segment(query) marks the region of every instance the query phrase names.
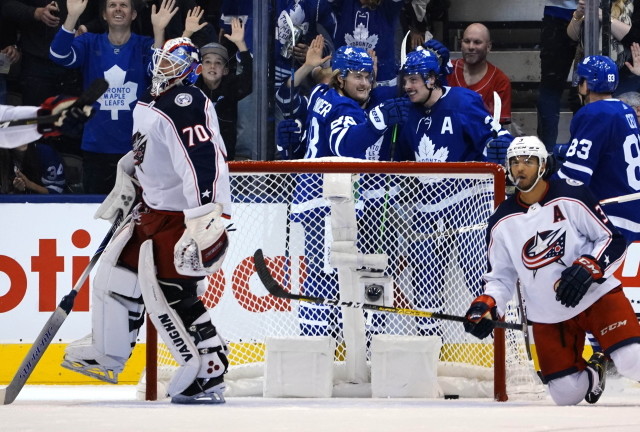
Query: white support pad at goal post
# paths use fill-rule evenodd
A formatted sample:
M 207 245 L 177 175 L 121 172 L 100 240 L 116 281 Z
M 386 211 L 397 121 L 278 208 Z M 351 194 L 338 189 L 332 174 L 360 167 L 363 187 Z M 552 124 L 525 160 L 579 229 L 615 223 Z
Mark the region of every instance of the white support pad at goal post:
M 420 309 L 462 316 L 480 291 L 481 276 L 486 268 L 486 221 L 497 205 L 504 199 L 505 173 L 501 166 L 488 163 L 441 163 L 341 161 L 332 158 L 304 161 L 230 162 L 233 230 L 229 233 L 230 247 L 221 271 L 205 279 L 206 291 L 202 298 L 222 336 L 229 342 L 231 364 L 226 380 L 232 395 L 256 395 L 233 385 L 234 377 L 259 378 L 263 369 L 266 337 L 332 336 L 336 341 L 335 366 L 343 369 L 346 356 L 340 308 L 299 303 L 269 295 L 255 273 L 253 254 L 258 249 L 263 249 L 266 263 L 277 282 L 291 292 L 326 298 L 338 297 L 337 272 L 329 266 L 328 247 L 331 243 L 330 205 L 322 196 L 322 178 L 325 173 L 353 173 L 358 228 L 357 249 L 362 254 L 387 254 L 389 264 L 383 273 L 393 279 L 393 307 Z M 493 389 L 484 395 L 503 402 L 510 395 L 531 391 L 537 377 L 527 358 L 522 332 L 507 330 L 496 329 L 493 337 L 481 341 L 465 333 L 461 323 L 398 315 L 361 311 L 369 342 L 373 334 L 442 336 L 443 345 L 440 353 L 439 376 L 449 369 L 462 380 L 465 375 L 493 377 Z M 157 358 L 152 354 L 148 363 L 149 375 L 157 372 L 159 381 L 175 367 L 168 351 L 159 344 Z M 516 309 L 507 314 L 507 321 L 519 322 Z M 156 348 L 153 339 L 147 339 L 151 349 Z M 147 390 L 147 399 L 153 398 L 153 390 Z

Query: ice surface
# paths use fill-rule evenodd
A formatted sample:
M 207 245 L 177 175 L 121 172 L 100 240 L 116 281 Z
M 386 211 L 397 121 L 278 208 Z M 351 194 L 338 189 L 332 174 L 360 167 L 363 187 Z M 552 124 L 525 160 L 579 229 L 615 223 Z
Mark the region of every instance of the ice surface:
M 548 397 L 535 401 L 517 400 L 501 403 L 486 399 L 381 399 L 359 398 L 305 399 L 273 399 L 253 397 L 229 397 L 224 405 L 206 406 L 171 405 L 168 401 L 148 402 L 136 400 L 136 389 L 132 386 L 26 386 L 12 405 L 0 406 L 0 432 L 118 432 L 210 431 L 249 432 L 277 431 L 282 432 L 350 432 L 477 431 L 561 431 L 640 432 L 640 385 L 627 380 L 609 378 L 605 393 L 596 405 L 583 403 L 573 407 L 556 407 Z

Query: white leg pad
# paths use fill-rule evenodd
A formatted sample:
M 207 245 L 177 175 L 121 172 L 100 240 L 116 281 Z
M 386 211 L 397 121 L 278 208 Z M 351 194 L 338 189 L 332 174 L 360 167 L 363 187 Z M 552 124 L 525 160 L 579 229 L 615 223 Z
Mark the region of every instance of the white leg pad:
M 170 397 L 180 393 L 193 383 L 201 369 L 201 359 L 195 344 L 192 338 L 184 327 L 182 321 L 176 312 L 169 306 L 156 278 L 155 267 L 151 240 L 147 240 L 141 245 L 139 263 L 139 273 L 140 285 L 145 305 L 150 318 L 155 326 L 157 331 L 171 352 L 175 360 L 179 363 L 180 367 L 172 379 L 167 390 Z
M 620 374 L 628 378 L 636 381 L 640 381 L 640 344 L 636 343 L 624 346 L 610 353 L 610 356 Z
M 134 272 L 116 266 L 119 255 L 131 236 L 132 228 L 129 217 L 116 233 L 102 255 L 92 286 L 92 333 L 84 338 L 69 344 L 66 349 L 64 366 L 109 382 L 117 382 L 117 373 L 121 372 L 130 355 L 135 343 L 144 308 L 140 300 L 141 296 L 137 276 Z M 109 372 L 107 377 L 85 370 L 80 370 L 80 363 L 85 360 L 93 360 Z M 97 365 L 95 370 L 100 370 Z
M 549 393 L 556 404 L 561 406 L 576 405 L 582 401 L 589 390 L 590 381 L 588 377 L 589 371 L 585 370 L 561 378 L 555 379 L 549 382 Z

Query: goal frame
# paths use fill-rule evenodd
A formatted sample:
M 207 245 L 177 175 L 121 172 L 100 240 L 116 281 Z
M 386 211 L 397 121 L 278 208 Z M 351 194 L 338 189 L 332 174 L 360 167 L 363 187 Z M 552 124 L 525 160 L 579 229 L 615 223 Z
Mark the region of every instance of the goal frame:
M 503 166 L 497 164 L 485 162 L 393 162 L 361 161 L 353 159 L 334 158 L 286 161 L 232 161 L 228 163 L 230 175 L 251 174 L 293 174 L 313 172 L 344 174 L 355 173 L 378 174 L 450 174 L 463 175 L 467 174 L 486 175 L 493 175 L 494 197 L 494 210 L 505 198 L 506 174 Z M 506 355 L 505 330 L 497 327 L 494 331 L 494 400 L 505 402 L 508 398 L 506 385 Z M 146 367 L 145 400 L 157 400 L 157 369 L 158 365 L 157 348 L 157 333 L 149 319 L 147 319 L 146 344 Z

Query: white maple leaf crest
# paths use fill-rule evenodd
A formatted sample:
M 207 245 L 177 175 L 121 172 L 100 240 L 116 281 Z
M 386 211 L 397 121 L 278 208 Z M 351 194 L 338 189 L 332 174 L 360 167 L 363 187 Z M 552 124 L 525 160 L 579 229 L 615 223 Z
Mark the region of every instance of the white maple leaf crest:
M 362 48 L 366 50 L 375 49 L 378 42 L 378 35 L 374 34 L 370 35 L 367 27 L 362 24 L 358 24 L 354 31 L 354 35 L 345 34 L 345 39 L 346 45 L 358 47 Z
M 302 30 L 302 34 L 306 35 L 309 28 L 309 22 L 308 22 L 303 8 L 297 2 L 290 11 L 284 10 L 280 14 L 277 21 L 276 35 L 279 42 L 283 45 L 287 44 L 292 39 L 291 30 L 284 15 L 288 13 L 294 26 L 299 28 Z
M 431 139 L 424 134 L 420 141 L 416 155 L 416 160 L 423 162 L 446 162 L 448 158 L 449 152 L 446 147 L 441 148 L 436 151 L 435 146 Z
M 118 114 L 120 110 L 127 111 L 131 110 L 131 104 L 136 102 L 137 98 L 137 92 L 138 84 L 134 82 L 129 81 L 125 83 L 126 71 L 122 70 L 119 66 L 115 65 L 105 72 L 104 77 L 109 83 L 109 87 L 103 95 L 97 100 L 100 104 L 100 110 L 111 111 L 111 120 L 118 120 Z

